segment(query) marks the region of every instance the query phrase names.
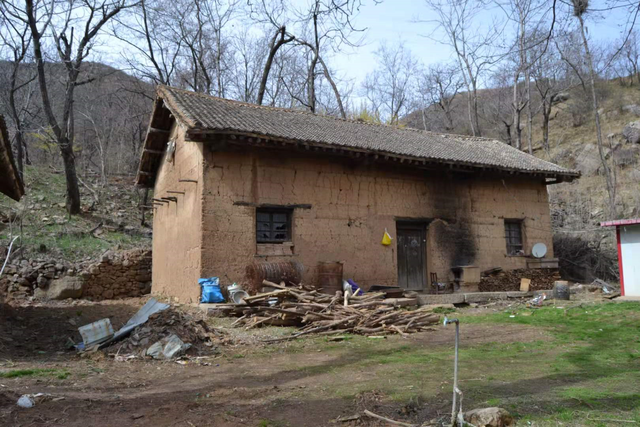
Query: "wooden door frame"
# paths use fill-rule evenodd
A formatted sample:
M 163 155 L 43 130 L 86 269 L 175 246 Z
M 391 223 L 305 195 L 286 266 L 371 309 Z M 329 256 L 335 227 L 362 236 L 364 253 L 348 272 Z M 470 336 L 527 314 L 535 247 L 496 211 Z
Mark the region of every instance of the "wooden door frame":
M 422 219 L 400 218 L 395 218 L 396 228 L 396 237 L 399 230 L 416 230 L 421 232 L 421 236 L 424 259 L 422 260 L 423 266 L 423 281 L 421 291 L 428 291 L 428 269 L 427 262 L 428 264 L 427 241 L 427 230 L 429 222 Z M 399 263 L 396 259 L 396 273 L 399 274 Z M 396 247 L 396 254 L 399 255 L 399 251 Z

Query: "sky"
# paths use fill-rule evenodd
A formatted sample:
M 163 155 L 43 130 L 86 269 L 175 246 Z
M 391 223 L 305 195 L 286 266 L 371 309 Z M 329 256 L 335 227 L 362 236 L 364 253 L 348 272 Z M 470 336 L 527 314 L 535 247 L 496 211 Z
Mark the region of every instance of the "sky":
M 436 41 L 442 39 L 433 20 L 435 15 L 427 6 L 424 0 L 384 0 L 377 4 L 372 0 L 363 0 L 363 5 L 353 21 L 356 28 L 365 28 L 363 44 L 355 48 L 346 47 L 340 52 L 335 54 L 328 60 L 331 67 L 340 79 L 351 81 L 356 88 L 377 65 L 377 59 L 374 53 L 383 41 L 393 45 L 402 41 L 420 63 L 426 65 L 455 59 L 451 48 Z M 597 41 L 612 41 L 620 38 L 629 16 L 627 9 L 620 8 L 613 11 L 589 13 L 587 22 L 590 36 Z M 115 66 L 123 65 L 120 50 L 114 46 L 123 46 L 117 41 L 111 41 L 97 50 L 102 52 L 101 59 Z M 498 13 L 497 7 L 480 13 L 476 18 L 481 24 L 491 22 L 494 14 Z M 592 0 L 589 7 L 595 10 L 607 8 L 608 3 L 628 1 L 632 0 Z M 288 0 L 304 9 L 306 4 L 313 0 Z M 506 41 L 512 39 L 507 28 L 503 37 Z M 558 0 L 558 5 L 562 4 L 564 0 Z
M 372 0 L 367 0 L 367 4 L 362 8 L 354 21 L 359 28 L 366 27 L 365 44 L 354 51 L 338 53 L 332 58 L 331 65 L 340 75 L 353 80 L 357 83 L 362 81 L 369 72 L 376 67 L 376 57 L 374 53 L 378 46 L 385 41 L 392 43 L 402 40 L 416 58 L 425 65 L 454 59 L 452 49 L 432 39 L 438 37 L 435 24 L 426 21 L 433 20 L 433 14 L 422 0 L 386 0 L 379 4 L 373 4 Z M 619 38 L 624 29 L 622 27 L 627 20 L 628 12 L 622 8 L 611 12 L 593 14 L 586 23 L 592 38 L 601 41 L 612 41 Z M 498 12 L 494 10 L 481 13 L 478 17 L 479 21 L 491 22 L 492 14 Z M 605 9 L 607 0 L 594 0 L 589 3 L 593 9 Z M 426 37 L 432 34 L 432 38 Z M 307 0 L 296 0 L 302 2 Z

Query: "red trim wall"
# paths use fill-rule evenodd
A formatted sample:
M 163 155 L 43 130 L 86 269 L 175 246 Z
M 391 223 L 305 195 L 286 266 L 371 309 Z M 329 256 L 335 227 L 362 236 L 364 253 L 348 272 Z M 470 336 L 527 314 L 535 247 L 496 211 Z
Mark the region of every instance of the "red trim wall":
M 623 261 L 622 254 L 621 245 L 620 226 L 617 226 L 616 229 L 617 247 L 618 257 L 619 273 L 620 277 L 621 295 L 624 296 L 625 294 L 624 286 L 623 267 Z

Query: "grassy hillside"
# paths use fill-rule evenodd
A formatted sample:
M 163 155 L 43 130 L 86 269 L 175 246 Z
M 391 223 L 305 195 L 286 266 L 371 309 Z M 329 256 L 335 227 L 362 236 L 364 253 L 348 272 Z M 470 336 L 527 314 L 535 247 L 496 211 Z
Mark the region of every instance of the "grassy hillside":
M 25 181 L 26 193 L 21 202 L 17 203 L 0 194 L 0 241 L 7 243 L 11 236 L 22 236 L 16 243 L 20 249 L 22 258 L 60 258 L 72 262 L 78 262 L 97 257 L 108 249 L 124 249 L 151 245 L 151 229 L 147 226 L 141 226 L 141 212 L 139 208 L 144 192 L 133 187 L 133 177 L 112 177 L 104 187 L 89 179 L 85 182 L 91 189 L 81 186 L 83 214 L 78 216 L 69 216 L 65 209 L 65 182 L 64 175 L 45 168 L 29 167 L 25 170 Z M 151 218 L 147 212 L 147 221 Z

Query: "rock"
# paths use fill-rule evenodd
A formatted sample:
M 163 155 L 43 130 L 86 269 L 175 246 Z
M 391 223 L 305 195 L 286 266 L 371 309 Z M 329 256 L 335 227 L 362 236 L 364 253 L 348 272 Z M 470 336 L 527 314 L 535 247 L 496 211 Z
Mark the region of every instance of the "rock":
M 476 409 L 469 411 L 464 414 L 464 420 L 467 422 L 472 424 L 477 427 L 502 427 L 515 426 L 514 418 L 505 409 L 496 407 L 486 408 Z
M 38 288 L 44 289 L 48 286 L 49 282 L 47 278 L 42 275 L 39 275 L 36 281 Z
M 81 278 L 67 276 L 61 279 L 53 280 L 50 284 L 47 294 L 47 299 L 52 300 L 59 300 L 69 298 L 80 298 L 82 295 L 84 287 L 84 283 Z
M 47 291 L 43 289 L 39 288 L 36 288 L 33 295 L 35 299 L 40 300 L 46 300 L 47 298 Z
M 640 170 L 636 169 L 631 169 L 629 173 L 629 180 L 633 182 L 640 182 Z
M 559 103 L 564 102 L 570 99 L 570 94 L 567 92 L 562 92 L 560 93 L 554 97 L 553 102 L 555 104 Z
M 583 175 L 588 176 L 597 174 L 599 169 L 601 168 L 602 164 L 597 146 L 593 144 L 586 144 L 576 159 L 576 167 Z M 605 155 L 607 155 L 609 151 L 608 149 L 605 149 Z
M 640 117 L 640 106 L 639 106 L 636 104 L 632 104 L 624 106 L 623 105 L 622 110 L 625 112 L 633 114 L 636 116 Z
M 636 144 L 640 142 L 640 122 L 636 121 L 630 123 L 625 126 L 622 133 L 628 142 Z

